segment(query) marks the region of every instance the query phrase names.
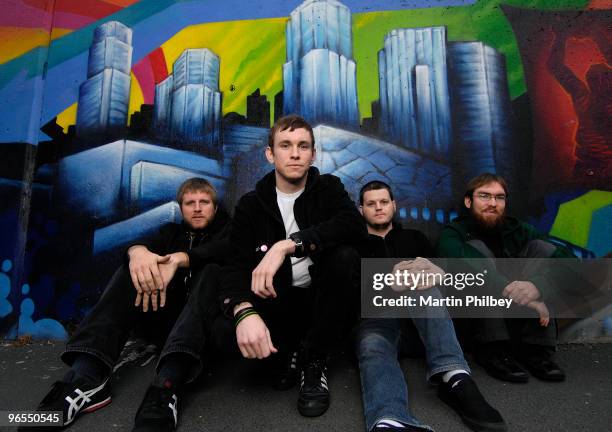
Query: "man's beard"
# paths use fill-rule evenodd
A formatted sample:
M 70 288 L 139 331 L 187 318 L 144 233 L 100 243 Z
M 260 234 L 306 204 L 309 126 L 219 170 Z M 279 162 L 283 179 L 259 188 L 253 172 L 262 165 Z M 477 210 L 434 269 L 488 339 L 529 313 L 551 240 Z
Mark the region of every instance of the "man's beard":
M 367 222 L 367 225 L 376 231 L 381 231 L 386 229 L 392 224 L 392 220 L 389 221 L 381 224 L 371 223 Z
M 505 209 L 500 213 L 498 213 L 494 219 L 484 217 L 479 213 L 475 211 L 474 207 L 470 207 L 470 213 L 472 217 L 475 221 L 478 228 L 481 232 L 487 233 L 500 231 L 505 219 Z

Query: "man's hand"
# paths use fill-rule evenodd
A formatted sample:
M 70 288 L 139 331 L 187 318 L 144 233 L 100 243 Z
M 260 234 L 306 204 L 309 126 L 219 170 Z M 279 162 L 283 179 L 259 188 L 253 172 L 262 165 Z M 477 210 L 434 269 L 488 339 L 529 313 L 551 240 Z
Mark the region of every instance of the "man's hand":
M 274 244 L 267 252 L 256 268 L 252 271 L 252 278 L 251 289 L 253 293 L 262 298 L 276 297 L 277 295 L 273 286 L 273 278 L 276 273 L 282 264 L 286 256 L 295 251 L 295 243 L 289 239 L 287 240 L 282 240 Z
M 158 290 L 159 294 L 159 307 L 165 307 L 167 288 L 179 267 L 189 267 L 189 258 L 187 254 L 183 252 L 176 252 L 165 256 L 170 258 L 165 262 L 159 263 L 158 267 L 161 275 L 163 285 L 162 289 Z M 154 312 L 157 310 L 157 291 L 153 291 L 151 294 L 151 301 Z
M 429 274 L 440 274 L 443 278 L 446 272 L 434 264 L 429 259 L 418 257 L 415 259 L 402 261 L 396 264 L 393 268 L 393 275 L 398 271 L 403 275 L 405 270 L 410 274 L 414 274 L 415 279 L 419 273 L 417 285 L 413 287 L 411 284 L 395 285 L 390 286 L 395 292 L 401 292 L 409 289 L 424 290 L 429 289 L 435 286 L 434 281 L 435 277 L 425 277 Z M 408 281 L 411 282 L 413 281 L 412 277 L 408 276 Z
M 540 298 L 540 292 L 532 282 L 528 281 L 513 281 L 505 287 L 502 293 L 503 296 L 512 299 L 516 303 L 523 306 L 527 306 L 528 304 L 537 300 Z
M 538 301 L 533 301 L 525 305 L 529 308 L 534 309 L 538 313 L 539 317 L 539 322 L 542 327 L 546 327 L 549 323 L 550 319 L 550 315 L 549 311 L 547 307 L 544 302 Z
M 157 310 L 157 291 L 164 288 L 163 280 L 159 268 L 159 264 L 166 263 L 170 260 L 170 255 L 162 256 L 150 252 L 146 247 L 140 245 L 131 247 L 128 251 L 129 259 L 129 269 L 132 282 L 137 292 L 135 306 L 139 307 L 142 301 L 142 307 L 144 312 L 148 311 L 149 300 L 153 295 L 155 298 L 153 309 Z
M 259 315 L 255 314 L 246 317 L 240 322 L 236 328 L 236 337 L 239 348 L 242 354 L 245 358 L 254 359 L 254 358 L 261 359 L 268 357 L 272 353 L 276 353 L 277 350 L 272 343 L 270 333 L 266 325 Z

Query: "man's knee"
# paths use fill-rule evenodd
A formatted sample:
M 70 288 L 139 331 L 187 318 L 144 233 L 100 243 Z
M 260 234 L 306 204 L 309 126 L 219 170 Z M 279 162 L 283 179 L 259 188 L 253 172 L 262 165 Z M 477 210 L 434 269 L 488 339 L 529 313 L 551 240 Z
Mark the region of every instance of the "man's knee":
M 473 239 L 466 242 L 466 243 L 474 248 L 479 252 L 485 257 L 488 258 L 495 258 L 494 254 L 491 250 L 482 240 L 478 239 Z
M 323 265 L 324 273 L 329 273 L 340 276 L 344 279 L 354 279 L 359 271 L 360 261 L 360 256 L 356 249 L 352 247 L 344 245 L 340 245 L 328 251 L 323 257 Z
M 366 360 L 373 357 L 377 357 L 390 356 L 396 359 L 397 355 L 397 341 L 391 341 L 383 334 L 371 331 L 363 332 L 358 335 L 357 346 L 357 355 L 360 361 Z
M 528 242 L 521 252 L 519 257 L 528 258 L 547 258 L 552 256 L 556 249 L 554 245 L 544 240 L 539 239 L 535 239 Z

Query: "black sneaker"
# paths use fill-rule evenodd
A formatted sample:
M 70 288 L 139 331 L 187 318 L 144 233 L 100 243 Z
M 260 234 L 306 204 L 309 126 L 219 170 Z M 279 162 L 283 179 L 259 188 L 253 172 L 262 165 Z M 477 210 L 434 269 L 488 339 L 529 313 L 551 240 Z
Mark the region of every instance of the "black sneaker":
M 453 376 L 448 383 L 443 383 L 438 386 L 438 395 L 440 399 L 456 411 L 460 416 L 465 424 L 471 429 L 478 432 L 501 432 L 507 430 L 505 423 L 500 413 L 488 403 L 480 392 L 475 382 L 469 375 L 462 374 Z
M 73 382 L 67 383 L 62 381 L 58 381 L 53 384 L 51 390 L 43 399 L 37 408 L 37 411 L 59 411 L 63 412 L 63 427 L 69 427 L 82 413 L 89 413 L 97 410 L 107 405 L 111 402 L 111 395 L 107 379 L 102 383 L 92 383 L 83 379 L 78 379 Z M 23 431 L 34 430 L 38 431 L 47 430 L 58 430 L 57 427 L 46 429 L 39 427 L 32 428 L 22 427 L 18 431 Z
M 317 356 L 311 354 L 306 356 L 306 360 L 301 370 L 301 378 L 299 395 L 297 404 L 298 410 L 303 416 L 312 417 L 320 416 L 329 408 L 330 400 L 330 396 L 326 374 L 327 370 L 326 362 L 323 357 Z
M 546 347 L 534 345 L 526 345 L 522 352 L 519 353 L 518 359 L 533 376 L 545 381 L 560 382 L 565 380 L 565 374 L 559 365 L 552 360 L 553 350 Z
M 132 432 L 158 432 L 175 431 L 178 420 L 178 400 L 177 396 L 172 389 L 159 387 L 151 385 L 148 389 L 138 410 L 135 419 L 135 424 Z
M 281 391 L 289 390 L 295 386 L 297 382 L 298 372 L 298 351 L 294 351 L 285 354 L 285 355 L 278 358 L 276 363 L 273 367 L 272 385 L 274 389 Z

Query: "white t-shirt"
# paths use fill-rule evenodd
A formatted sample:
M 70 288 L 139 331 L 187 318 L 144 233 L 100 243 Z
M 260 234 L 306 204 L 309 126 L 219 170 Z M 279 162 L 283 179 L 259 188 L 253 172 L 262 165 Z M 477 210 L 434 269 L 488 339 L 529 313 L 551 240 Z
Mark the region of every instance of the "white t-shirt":
M 294 204 L 296 199 L 303 193 L 304 189 L 291 194 L 287 194 L 282 192 L 276 187 L 277 201 L 281 214 L 285 228 L 287 238 L 293 233 L 299 231 L 300 229 L 295 220 L 294 213 Z M 307 268 L 314 263 L 309 257 L 297 258 L 291 257 L 292 271 L 292 285 L 298 287 L 309 287 L 311 283 L 311 278 Z

